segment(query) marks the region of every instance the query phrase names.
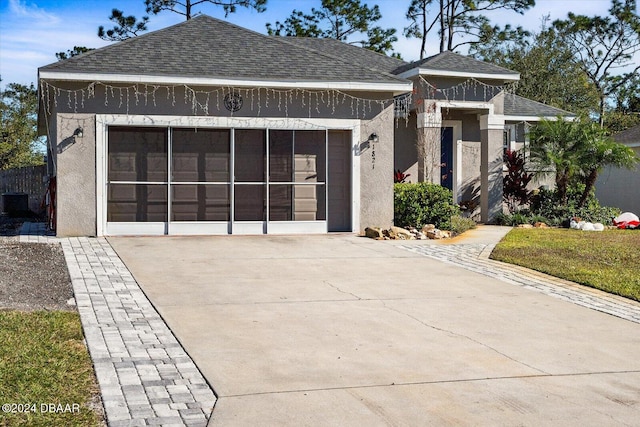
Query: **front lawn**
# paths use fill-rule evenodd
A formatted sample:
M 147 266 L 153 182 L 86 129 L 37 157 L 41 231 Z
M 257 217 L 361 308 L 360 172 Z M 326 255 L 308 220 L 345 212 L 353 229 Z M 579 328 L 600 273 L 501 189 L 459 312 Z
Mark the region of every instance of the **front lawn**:
M 91 360 L 84 344 L 79 315 L 75 312 L 48 311 L 25 312 L 0 310 L 0 405 L 0 426 L 99 426 L 103 424 L 100 416 L 101 406 Z
M 640 230 L 606 230 L 602 232 L 588 232 L 566 229 L 521 229 L 515 228 L 498 244 L 491 255 L 492 259 L 518 265 L 635 300 L 640 302 Z

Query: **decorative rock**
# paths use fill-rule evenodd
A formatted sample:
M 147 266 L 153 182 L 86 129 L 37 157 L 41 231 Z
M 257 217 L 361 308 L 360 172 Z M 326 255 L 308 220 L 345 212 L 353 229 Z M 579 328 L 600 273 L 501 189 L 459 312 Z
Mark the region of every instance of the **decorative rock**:
M 69 299 L 68 299 L 66 303 L 69 306 L 75 307 L 76 305 L 76 301 L 74 297 L 73 297 Z
M 421 231 L 424 233 L 428 233 L 426 232 L 436 229 L 435 225 L 431 224 L 427 224 L 423 226 Z
M 393 226 L 390 228 L 390 232 L 395 234 L 399 237 L 404 235 L 403 240 L 410 239 L 412 235 L 412 233 L 411 232 L 405 229 L 400 227 Z
M 518 228 L 529 229 L 533 228 L 533 225 L 529 224 L 520 224 L 516 227 Z
M 427 231 L 426 236 L 430 239 L 436 240 L 444 238 L 443 237 L 442 233 L 439 229 L 435 229 L 434 227 L 434 229 Z
M 446 230 L 442 230 L 440 231 L 442 238 L 451 238 L 451 231 Z
M 536 228 L 549 228 L 547 224 L 543 222 L 537 222 L 532 225 Z
M 384 237 L 382 233 L 382 230 L 378 227 L 369 227 L 365 228 L 365 236 L 369 238 L 375 239 L 379 239 Z

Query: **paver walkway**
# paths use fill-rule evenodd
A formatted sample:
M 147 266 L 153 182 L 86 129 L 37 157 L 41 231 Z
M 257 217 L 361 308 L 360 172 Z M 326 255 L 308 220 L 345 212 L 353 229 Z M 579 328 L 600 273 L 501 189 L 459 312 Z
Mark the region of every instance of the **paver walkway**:
M 87 344 L 95 368 L 109 427 L 150 425 L 177 426 L 206 426 L 216 400 L 213 392 L 195 365 L 144 294 L 126 267 L 104 238 L 58 238 L 46 236 L 44 224 L 26 223 L 21 233 L 20 242 L 60 243 L 64 251 Z
M 488 258 L 496 244 L 451 244 L 423 243 L 419 244 L 412 244 L 398 245 L 398 247 L 435 259 L 467 269 L 493 278 L 529 289 L 535 290 L 550 296 L 613 315 L 640 324 L 640 304 L 634 301 L 598 290 L 520 267 L 492 260 Z

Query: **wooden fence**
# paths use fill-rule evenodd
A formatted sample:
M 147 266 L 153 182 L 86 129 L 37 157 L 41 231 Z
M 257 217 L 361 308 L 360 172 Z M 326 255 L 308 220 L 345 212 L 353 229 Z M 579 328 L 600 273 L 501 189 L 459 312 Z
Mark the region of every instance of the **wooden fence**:
M 18 168 L 0 171 L 0 196 L 5 193 L 10 193 L 14 192 L 25 193 L 29 194 L 29 209 L 37 213 L 42 211 L 41 204 L 47 189 L 47 183 L 45 178 L 47 175 L 47 166 L 45 165 Z M 2 206 L 2 197 L 0 197 L 0 212 L 4 211 L 4 206 Z

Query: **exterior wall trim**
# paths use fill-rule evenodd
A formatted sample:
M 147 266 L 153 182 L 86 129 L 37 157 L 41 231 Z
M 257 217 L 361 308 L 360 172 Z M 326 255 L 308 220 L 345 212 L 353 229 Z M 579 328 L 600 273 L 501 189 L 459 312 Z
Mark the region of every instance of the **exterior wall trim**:
M 529 116 L 507 115 L 502 115 L 505 121 L 514 122 L 538 122 L 543 119 L 548 120 L 557 120 L 557 116 Z M 573 121 L 577 118 L 573 116 L 564 116 L 564 120 Z

